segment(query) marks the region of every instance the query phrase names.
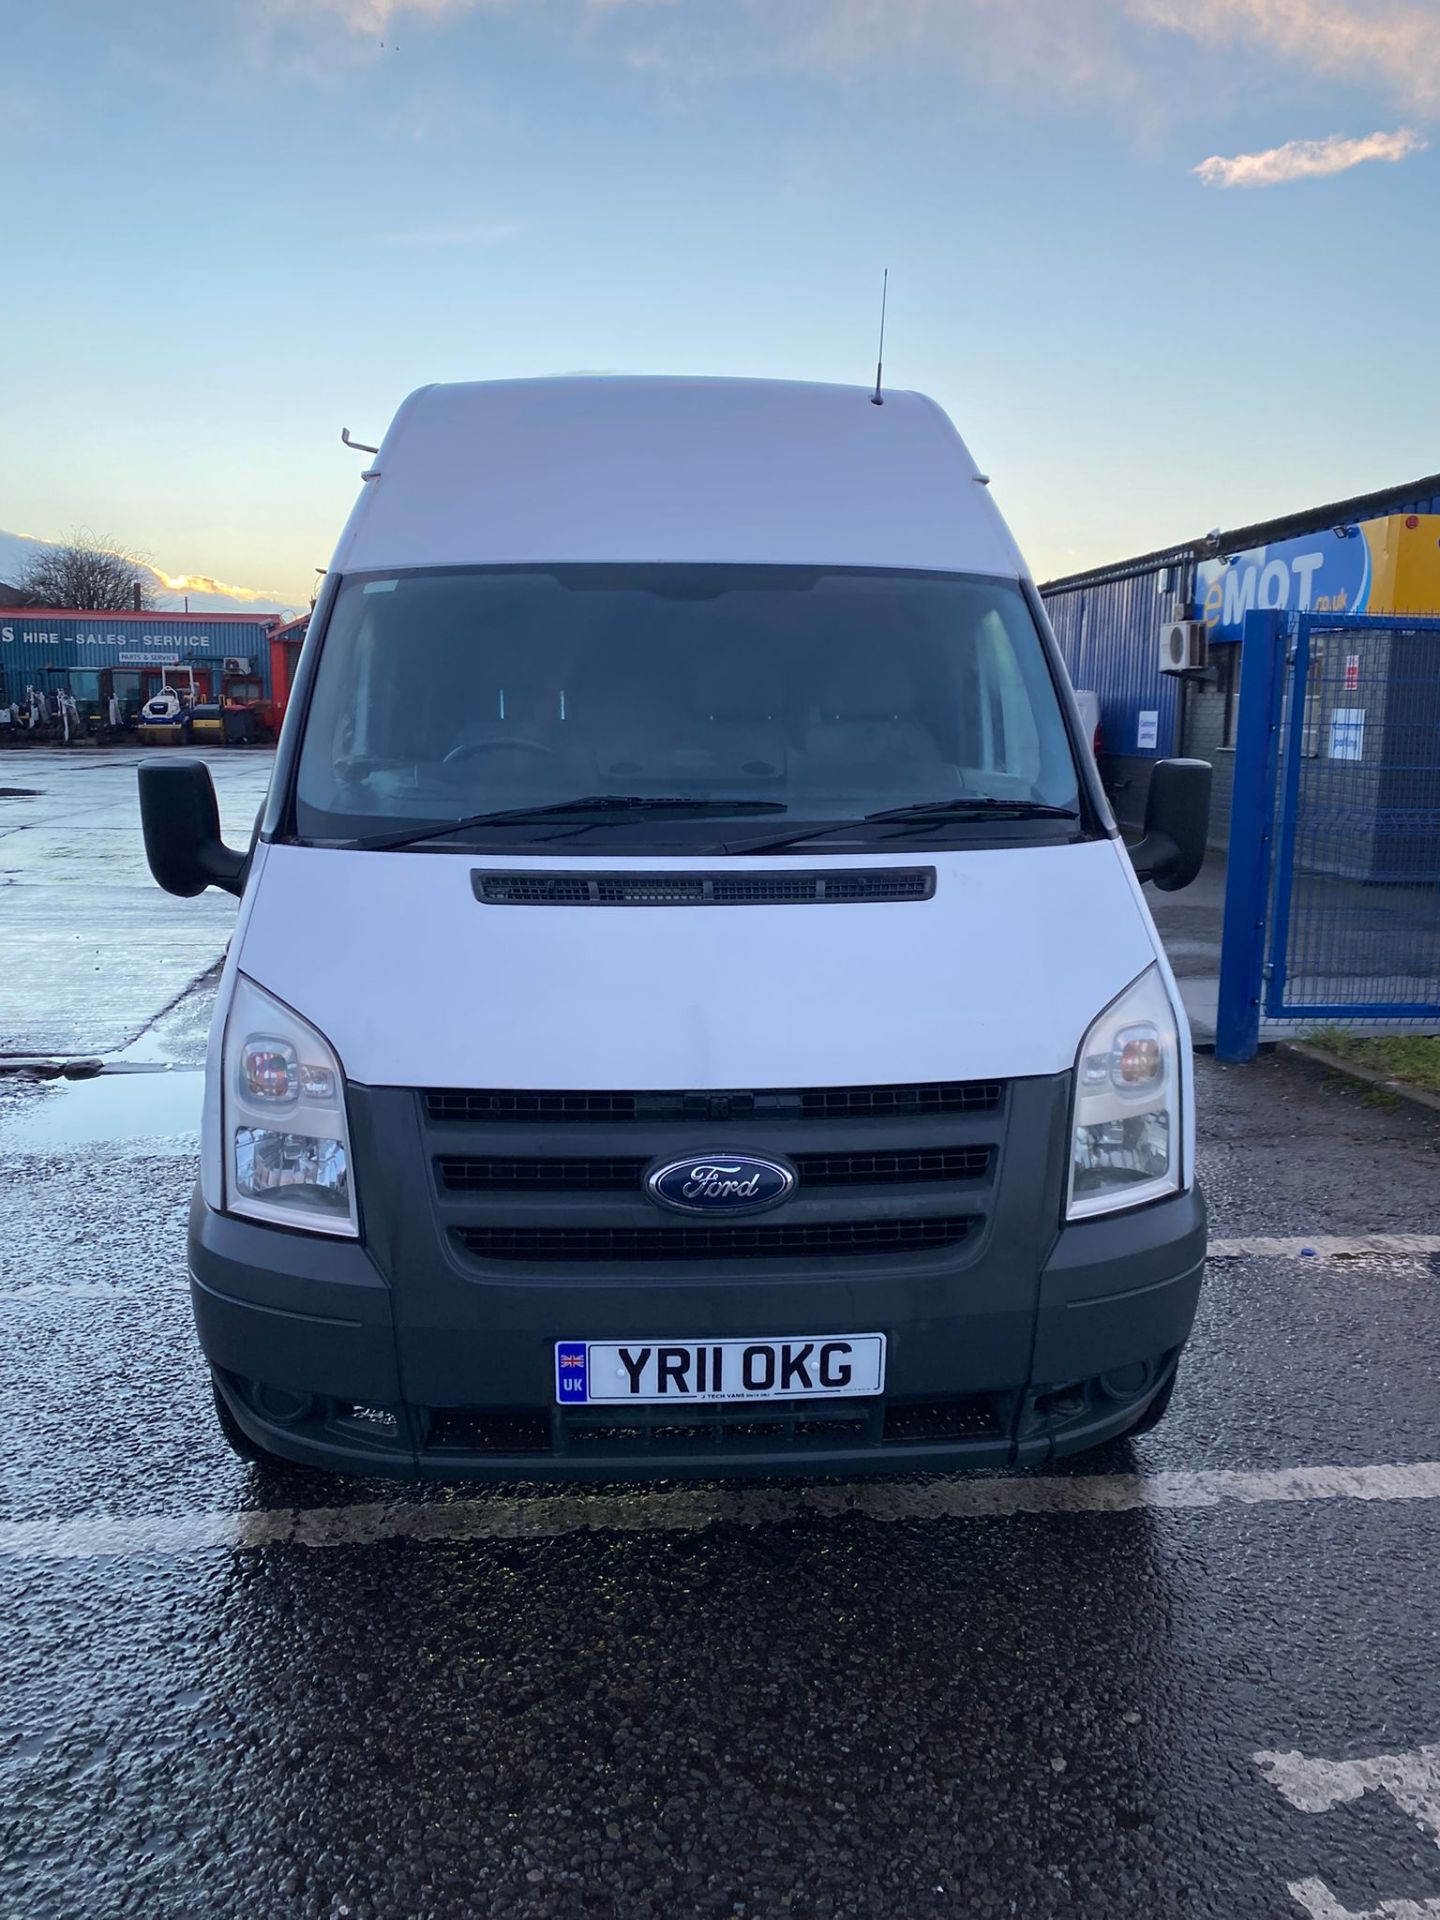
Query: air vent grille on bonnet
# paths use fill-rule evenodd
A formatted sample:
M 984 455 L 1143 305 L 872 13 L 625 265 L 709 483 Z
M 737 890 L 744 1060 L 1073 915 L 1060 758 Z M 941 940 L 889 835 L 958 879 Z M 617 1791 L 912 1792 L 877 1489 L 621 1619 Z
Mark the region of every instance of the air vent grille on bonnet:
M 895 903 L 929 900 L 935 892 L 935 868 L 832 869 L 823 871 L 588 872 L 473 870 L 472 883 L 476 898 L 483 904 L 515 906 L 732 906 L 751 904 Z

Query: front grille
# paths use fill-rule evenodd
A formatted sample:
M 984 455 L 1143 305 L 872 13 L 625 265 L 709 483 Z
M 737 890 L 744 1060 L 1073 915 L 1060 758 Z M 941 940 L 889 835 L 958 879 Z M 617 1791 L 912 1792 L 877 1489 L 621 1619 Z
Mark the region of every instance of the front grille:
M 827 1088 L 729 1091 L 567 1091 L 490 1089 L 474 1090 L 431 1089 L 424 1094 L 427 1118 L 440 1122 L 598 1123 L 699 1120 L 717 1124 L 759 1118 L 910 1119 L 998 1110 L 1004 1100 L 1004 1084 L 997 1080 Z
M 425 1095 L 427 1115 L 431 1120 L 473 1122 L 496 1120 L 539 1122 L 593 1121 L 599 1123 L 635 1120 L 638 1096 L 633 1093 L 485 1091 L 431 1090 Z
M 977 1080 L 732 1090 L 434 1089 L 418 1094 L 425 1166 L 440 1231 L 461 1257 L 532 1274 L 592 1271 L 600 1279 L 624 1270 L 653 1274 L 658 1285 L 672 1263 L 781 1262 L 792 1271 L 941 1258 L 949 1248 L 958 1264 L 978 1258 L 1001 1175 L 1012 1090 L 1005 1081 Z M 772 1154 L 795 1167 L 798 1187 L 782 1207 L 750 1215 L 679 1216 L 654 1203 L 644 1189 L 649 1169 L 690 1152 L 725 1153 L 727 1141 L 737 1151 Z
M 922 1403 L 888 1403 L 881 1399 L 859 1401 L 843 1399 L 697 1405 L 684 1410 L 651 1406 L 623 1410 L 612 1407 L 567 1411 L 560 1418 L 566 1445 L 575 1450 L 687 1452 L 720 1448 L 728 1452 L 743 1451 L 746 1445 L 767 1448 L 841 1443 L 864 1444 L 938 1444 L 966 1440 L 1003 1440 L 1009 1411 L 1006 1396 L 989 1395 Z
M 1003 1098 L 1003 1084 L 992 1082 L 952 1082 L 910 1086 L 855 1087 L 808 1090 L 802 1094 L 803 1112 L 810 1117 L 888 1117 L 905 1118 L 935 1114 L 965 1113 L 995 1109 Z
M 438 1409 L 428 1416 L 423 1444 L 426 1450 L 447 1453 L 501 1453 L 505 1454 L 542 1453 L 551 1451 L 551 1423 L 546 1416 L 532 1412 L 495 1412 L 483 1409 Z
M 1001 1417 L 1003 1397 L 978 1396 L 966 1399 L 920 1403 L 902 1402 L 887 1405 L 884 1416 L 883 1440 L 890 1443 L 942 1442 L 948 1440 L 996 1438 L 1004 1433 Z
M 440 1185 L 447 1192 L 592 1192 L 641 1191 L 648 1160 L 639 1157 L 523 1158 L 443 1156 L 435 1162 Z M 871 1186 L 983 1179 L 993 1160 L 990 1146 L 967 1146 L 929 1150 L 792 1155 L 801 1187 Z
M 993 1152 L 988 1145 L 913 1151 L 798 1155 L 794 1161 L 804 1186 L 877 1185 L 983 1179 L 989 1171 Z
M 534 1192 L 582 1191 L 587 1192 L 639 1190 L 646 1162 L 635 1158 L 526 1160 L 446 1156 L 435 1162 L 440 1184 L 445 1191 L 458 1193 L 487 1191 Z
M 697 1406 L 684 1410 L 652 1406 L 630 1409 L 606 1408 L 568 1412 L 561 1419 L 566 1451 L 618 1455 L 656 1453 L 683 1455 L 716 1451 L 731 1455 L 751 1451 L 798 1450 L 848 1444 L 859 1446 L 879 1439 L 882 1402 L 839 1399 Z
M 764 872 L 585 872 L 473 870 L 471 887 L 482 904 L 514 906 L 712 906 L 897 903 L 930 900 L 935 892 L 936 871 L 933 867 Z
M 921 1403 L 839 1397 L 663 1406 L 563 1408 L 552 1413 L 465 1408 L 421 1409 L 422 1451 L 432 1455 L 548 1455 L 556 1452 L 616 1456 L 773 1453 L 837 1446 L 875 1447 L 972 1441 L 1003 1443 L 1013 1408 L 1011 1396 L 985 1395 Z
M 953 1247 L 965 1238 L 973 1223 L 966 1217 L 840 1222 L 826 1221 L 788 1225 L 613 1227 L 565 1227 L 471 1226 L 455 1229 L 455 1238 L 467 1252 L 482 1259 L 544 1262 L 669 1261 L 868 1255 Z

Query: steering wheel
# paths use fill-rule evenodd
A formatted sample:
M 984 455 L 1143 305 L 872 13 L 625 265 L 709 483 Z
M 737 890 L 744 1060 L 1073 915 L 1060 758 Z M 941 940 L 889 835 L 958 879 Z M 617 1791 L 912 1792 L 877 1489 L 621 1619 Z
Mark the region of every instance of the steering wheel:
M 529 752 L 553 757 L 557 751 L 555 747 L 544 742 L 522 736 L 512 738 L 483 740 L 461 743 L 447 753 L 441 763 L 443 768 L 449 768 L 481 754 L 496 750 L 512 750 L 518 748 Z

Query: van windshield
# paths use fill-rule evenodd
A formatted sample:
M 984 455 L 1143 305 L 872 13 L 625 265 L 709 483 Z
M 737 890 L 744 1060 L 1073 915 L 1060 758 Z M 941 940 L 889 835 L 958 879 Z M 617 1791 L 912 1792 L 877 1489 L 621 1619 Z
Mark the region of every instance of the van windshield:
M 1076 830 L 1080 808 L 1075 767 L 1035 621 L 1019 585 L 989 576 L 815 568 L 622 564 L 411 571 L 344 579 L 325 631 L 295 779 L 295 825 L 301 839 L 336 844 L 397 841 L 467 820 L 463 843 L 519 850 L 561 838 L 630 852 L 740 851 L 766 838 L 833 849 L 847 843 L 927 846 L 1049 838 Z M 915 808 L 913 820 L 875 819 Z M 482 812 L 514 817 L 476 824 Z

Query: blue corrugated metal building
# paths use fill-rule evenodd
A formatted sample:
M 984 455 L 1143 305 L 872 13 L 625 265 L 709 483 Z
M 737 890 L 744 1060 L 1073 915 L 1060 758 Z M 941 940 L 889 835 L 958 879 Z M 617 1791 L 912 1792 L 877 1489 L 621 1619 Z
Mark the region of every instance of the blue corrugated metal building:
M 129 716 L 168 680 L 186 688 L 192 683 L 200 701 L 230 697 L 263 703 L 271 698 L 270 633 L 280 622 L 274 614 L 196 614 L 152 611 L 90 613 L 62 610 L 0 607 L 0 702 L 22 702 L 29 686 L 51 691 L 65 685 L 82 705 L 108 698 L 112 690 Z
M 1154 760 L 1178 753 L 1206 759 L 1215 767 L 1211 830 L 1216 845 L 1227 840 L 1237 708 L 1240 628 L 1249 607 L 1365 611 L 1372 581 L 1370 526 L 1393 516 L 1440 515 L 1440 474 L 1416 482 L 1196 540 L 1046 583 L 1040 589 L 1075 686 L 1095 690 L 1099 700 L 1102 774 L 1121 822 L 1139 825 Z M 1198 619 L 1206 629 L 1210 662 L 1202 672 L 1181 676 L 1160 671 L 1159 638 L 1162 625 L 1176 619 Z

